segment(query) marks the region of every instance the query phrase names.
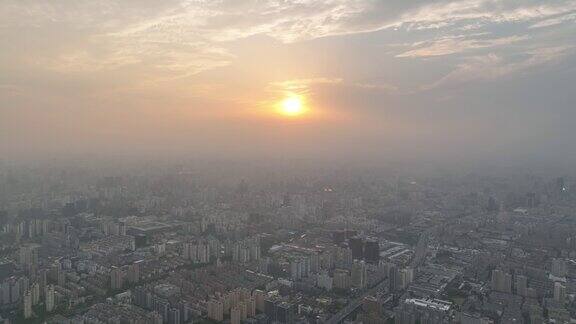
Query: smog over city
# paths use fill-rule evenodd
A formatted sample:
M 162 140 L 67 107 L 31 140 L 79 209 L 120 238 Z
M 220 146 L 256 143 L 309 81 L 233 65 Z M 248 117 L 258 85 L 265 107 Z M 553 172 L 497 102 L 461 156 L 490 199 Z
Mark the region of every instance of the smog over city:
M 576 0 L 0 0 L 0 323 L 131 324 L 225 323 L 230 324 L 303 324 L 308 323 L 421 324 L 576 323 Z

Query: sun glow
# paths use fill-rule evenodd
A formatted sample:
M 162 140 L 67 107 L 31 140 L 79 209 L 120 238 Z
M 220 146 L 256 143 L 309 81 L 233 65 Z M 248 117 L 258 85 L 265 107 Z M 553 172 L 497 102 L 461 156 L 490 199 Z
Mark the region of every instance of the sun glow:
M 283 100 L 280 104 L 279 111 L 282 115 L 293 117 L 299 116 L 305 113 L 306 109 L 303 100 L 301 96 L 291 95 Z

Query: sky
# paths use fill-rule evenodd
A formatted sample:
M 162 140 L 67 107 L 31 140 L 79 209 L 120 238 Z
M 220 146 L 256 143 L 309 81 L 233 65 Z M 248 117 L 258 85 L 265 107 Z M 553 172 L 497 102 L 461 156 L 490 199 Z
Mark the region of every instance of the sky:
M 285 158 L 481 160 L 499 159 L 576 161 L 576 11 L 575 0 L 226 0 L 52 0 L 1 0 L 0 5 L 0 156 L 33 158 L 73 154 L 247 158 Z M 284 116 L 277 111 L 283 100 L 298 96 L 307 110 L 299 116 Z

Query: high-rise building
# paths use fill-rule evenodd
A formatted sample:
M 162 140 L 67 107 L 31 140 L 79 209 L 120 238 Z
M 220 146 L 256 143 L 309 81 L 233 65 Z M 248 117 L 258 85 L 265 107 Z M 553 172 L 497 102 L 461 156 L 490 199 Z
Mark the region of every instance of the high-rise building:
M 254 298 L 255 302 L 255 306 L 258 311 L 260 312 L 264 312 L 265 310 L 265 301 L 266 295 L 263 291 L 259 290 L 254 290 L 252 293 L 252 298 Z
M 333 280 L 333 284 L 334 288 L 341 289 L 349 289 L 350 287 L 350 278 L 349 273 L 347 270 L 341 269 L 336 269 L 334 272 Z
M 17 302 L 21 300 L 21 296 L 20 281 L 16 280 L 13 277 L 11 281 L 10 279 L 10 301 L 13 303 Z
M 268 318 L 269 322 L 273 322 L 276 321 L 276 310 L 275 301 L 271 299 L 266 299 L 265 302 L 265 313 Z
M 37 282 L 32 284 L 30 290 L 32 297 L 32 305 L 34 306 L 38 304 L 40 300 L 40 286 Z
M 249 289 L 245 288 L 237 288 L 238 292 L 239 290 L 240 297 L 240 301 L 245 301 L 251 298 L 251 294 Z
M 190 253 L 189 257 L 192 262 L 194 263 L 198 263 L 199 261 L 199 255 L 200 245 L 196 243 L 192 243 L 191 245 L 190 243 L 190 248 L 189 253 Z
M 317 275 L 317 286 L 324 289 L 328 291 L 332 290 L 333 286 L 333 278 L 330 277 L 327 271 L 324 271 L 318 274 Z
M 184 243 L 183 245 L 182 254 L 182 258 L 186 260 L 190 259 L 190 255 L 191 243 Z
M 263 258 L 259 260 L 258 267 L 258 271 L 264 274 L 268 274 L 269 272 L 270 267 L 271 263 L 271 259 L 267 257 L 268 258 Z
M 368 262 L 372 263 L 376 263 L 379 261 L 380 257 L 379 242 L 376 240 L 367 240 L 364 245 L 364 259 Z
M 45 291 L 47 283 L 48 271 L 47 269 L 40 269 L 37 273 L 37 279 L 40 286 L 40 292 L 41 296 L 44 296 Z
M 111 288 L 113 290 L 117 290 L 122 289 L 124 282 L 124 275 L 123 270 L 117 267 L 113 267 L 110 272 Z
M 208 318 L 212 319 L 216 321 L 223 321 L 224 315 L 224 304 L 220 301 L 214 300 L 210 300 L 207 304 Z
M 20 291 L 20 295 L 23 296 L 30 288 L 30 281 L 28 277 L 20 277 L 17 282 L 18 282 L 18 287 Z
M 351 283 L 354 287 L 362 289 L 366 288 L 367 284 L 367 272 L 366 265 L 364 261 L 361 261 L 355 260 L 352 267 L 351 276 Z
M 552 258 L 551 271 L 552 275 L 556 277 L 565 277 L 566 273 L 566 264 L 565 260 L 556 258 L 554 258 L 553 260 Z
M 313 273 L 317 273 L 320 269 L 320 258 L 318 253 L 317 252 L 313 252 L 310 256 L 310 272 Z
M 175 308 L 173 308 L 169 310 L 168 315 L 168 324 L 180 324 L 181 322 L 181 317 L 180 310 Z
M 245 302 L 247 306 L 247 317 L 254 317 L 256 314 L 256 302 L 255 298 L 250 297 L 249 299 L 245 300 Z
M 554 287 L 553 297 L 555 301 L 562 304 L 564 303 L 566 294 L 566 287 L 562 284 L 558 282 L 555 282 Z
M 58 260 L 51 265 L 49 272 L 49 276 L 51 280 L 56 281 L 59 286 L 64 286 L 64 285 L 66 281 L 66 275 L 65 271 L 63 271 L 61 263 Z
M 526 276 L 522 275 L 519 275 L 515 276 L 515 282 L 516 294 L 520 296 L 524 297 L 528 296 L 528 283 L 527 285 L 528 280 Z
M 487 202 L 486 205 L 486 211 L 488 211 L 490 213 L 495 213 L 499 212 L 500 208 L 500 207 L 498 203 L 495 198 L 491 196 L 492 197 L 489 197 Z
M 2 305 L 11 303 L 10 302 L 10 284 L 8 281 L 4 281 L 4 283 L 0 284 L 0 301 Z
M 306 263 L 304 259 L 297 258 L 299 259 L 295 259 L 290 262 L 290 275 L 292 280 L 297 281 L 307 276 L 307 275 Z
M 406 289 L 411 282 L 412 284 L 414 277 L 414 273 L 413 268 L 408 267 L 410 268 L 405 268 L 400 271 L 400 284 L 402 289 Z
M 225 315 L 229 315 L 230 313 L 230 311 L 233 305 L 232 306 L 232 301 L 231 294 L 229 293 L 224 295 L 223 295 L 220 300 L 222 302 L 223 308 L 223 312 Z
M 286 302 L 276 303 L 276 320 L 281 323 L 284 323 L 289 324 L 294 322 L 294 313 L 292 304 Z
M 354 237 L 350 238 L 348 241 L 349 246 L 352 252 L 352 255 L 353 259 L 363 260 L 364 256 L 364 241 L 361 237 L 357 236 Z
M 501 270 L 497 269 L 492 271 L 491 286 L 493 290 L 506 293 L 511 293 L 512 282 L 511 275 Z
M 168 320 L 169 313 L 170 309 L 170 304 L 166 301 L 162 299 L 158 298 L 153 298 L 153 309 L 159 313 L 166 323 Z
M 39 245 L 33 244 L 29 244 L 20 247 L 19 252 L 19 262 L 20 266 L 28 270 L 35 269 L 38 263 L 38 253 Z
M 154 311 L 150 316 L 152 324 L 163 324 L 163 322 L 164 322 L 161 314 L 157 312 Z
M 139 282 L 140 280 L 140 265 L 141 261 L 138 261 L 128 266 L 128 270 L 127 277 L 129 283 L 134 284 Z
M 352 251 L 350 248 L 339 249 L 339 253 L 338 260 L 339 266 L 343 266 L 347 268 L 352 264 L 354 259 Z
M 412 265 L 415 266 L 419 265 L 423 262 L 426 257 L 428 250 L 428 246 L 430 238 L 429 237 L 428 233 L 424 232 L 420 235 L 420 237 L 415 249 L 414 257 L 412 261 Z
M 534 208 L 538 206 L 539 202 L 536 193 L 532 192 L 526 194 L 526 206 L 529 208 Z
M 45 296 L 46 312 L 50 313 L 54 310 L 55 306 L 55 293 L 54 286 L 49 284 L 46 288 Z
M 240 308 L 241 307 L 236 306 L 231 309 L 231 324 L 240 324 L 241 322 L 242 316 L 242 312 Z
M 209 263 L 211 258 L 211 253 L 210 242 L 196 242 L 194 243 L 184 243 L 182 250 L 182 257 L 187 260 L 189 260 L 193 263 L 203 263 L 201 264 Z M 214 243 L 211 244 L 215 245 Z
M 260 239 L 258 236 L 249 240 L 248 244 L 250 248 L 250 259 L 254 261 L 260 260 L 261 256 L 261 248 Z
M 31 291 L 27 291 L 24 295 L 24 304 L 23 302 L 24 309 L 23 311 L 25 320 L 26 319 L 28 319 L 32 317 L 32 295 Z
M 210 259 L 210 252 L 209 245 L 205 244 L 199 244 L 198 247 L 198 262 L 202 264 L 208 263 Z
M 244 301 L 242 301 L 238 303 L 237 306 L 240 310 L 241 318 L 242 321 L 246 319 L 247 319 L 248 315 L 248 306 L 246 302 Z
M 392 293 L 393 292 L 400 290 L 402 286 L 400 272 L 396 265 L 392 264 L 389 268 L 388 271 L 389 289 Z
M 408 268 L 400 269 L 394 264 L 389 264 L 388 268 L 389 290 L 392 292 L 399 291 L 407 288 L 409 284 L 413 282 L 414 276 L 414 272 L 413 268 L 409 267 Z

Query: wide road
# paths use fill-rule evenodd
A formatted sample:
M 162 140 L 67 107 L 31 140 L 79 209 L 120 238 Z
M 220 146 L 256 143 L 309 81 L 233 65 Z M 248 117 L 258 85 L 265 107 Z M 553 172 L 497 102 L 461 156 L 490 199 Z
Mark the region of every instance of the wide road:
M 375 286 L 366 291 L 366 292 L 352 301 L 345 307 L 325 322 L 327 324 L 338 324 L 340 323 L 355 310 L 360 306 L 361 306 L 362 302 L 365 297 L 373 295 L 380 290 L 388 285 L 388 279 L 385 279 Z

